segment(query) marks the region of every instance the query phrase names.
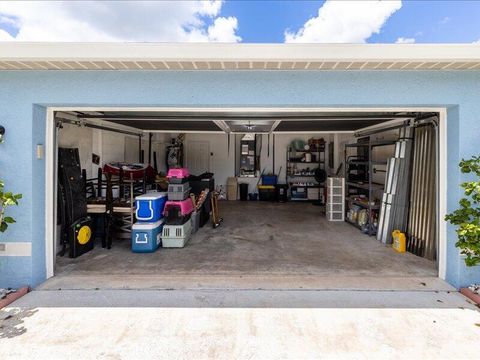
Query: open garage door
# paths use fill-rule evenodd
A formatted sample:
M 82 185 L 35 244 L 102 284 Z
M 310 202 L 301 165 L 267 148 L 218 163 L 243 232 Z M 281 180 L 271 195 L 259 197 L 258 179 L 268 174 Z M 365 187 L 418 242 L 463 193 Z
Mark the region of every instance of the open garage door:
M 440 253 L 437 191 L 420 196 L 424 187 L 438 188 L 438 114 L 433 112 L 409 111 L 341 111 L 262 109 L 246 110 L 204 109 L 134 110 L 70 109 L 55 113 L 59 147 L 81 148 L 81 144 L 92 144 L 80 152 L 85 194 L 90 211 L 85 214 L 91 218 L 93 249 L 77 257 L 58 256 L 61 241 L 73 241 L 56 236 L 56 286 L 89 277 L 91 282 L 115 283 L 121 274 L 134 278 L 145 275 L 158 280 L 159 276 L 187 281 L 212 277 L 277 278 L 371 277 L 389 279 L 438 276 Z M 135 214 L 135 197 L 168 191 L 167 172 L 170 167 L 189 167 L 192 175 L 184 189 L 193 189 L 192 183 L 205 181 L 208 185 L 193 193 L 198 199 L 205 188 L 218 195 L 223 224 L 215 229 L 210 226 L 211 209 L 199 209 L 204 227 L 189 236 L 184 247 L 175 249 L 161 247 L 147 254 L 132 252 L 132 224 L 140 223 Z M 144 173 L 134 180 L 125 169 L 122 180 L 115 174 L 105 174 L 105 165 L 111 163 L 142 164 L 155 170 L 151 176 Z M 393 229 L 405 233 L 405 254 L 392 250 Z M 434 132 L 428 149 L 415 145 L 415 140 L 427 127 Z M 121 223 L 111 217 L 116 200 L 129 202 Z M 251 174 L 242 173 L 243 155 L 253 158 Z M 408 169 L 407 187 L 400 189 L 398 169 Z M 430 178 L 420 172 L 424 163 L 432 164 Z M 243 154 L 246 133 L 254 144 Z M 169 164 L 168 155 L 175 154 L 176 165 Z M 425 200 L 429 205 L 427 210 L 417 211 Z M 247 201 L 240 194 L 242 187 L 247 189 Z M 114 181 L 114 189 L 107 189 L 107 181 Z M 342 215 L 334 219 L 329 216 L 333 211 Z M 286 197 L 279 195 L 279 189 L 286 189 Z M 201 178 L 208 172 L 214 180 Z M 402 191 L 403 198 L 395 198 Z

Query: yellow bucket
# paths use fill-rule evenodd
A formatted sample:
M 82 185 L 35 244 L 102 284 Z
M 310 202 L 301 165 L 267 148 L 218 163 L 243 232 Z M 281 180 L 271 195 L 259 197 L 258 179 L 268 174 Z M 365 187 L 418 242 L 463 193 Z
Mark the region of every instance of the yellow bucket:
M 406 238 L 405 233 L 403 233 L 399 230 L 394 230 L 392 233 L 393 241 L 392 248 L 398 252 L 402 253 L 406 252 Z

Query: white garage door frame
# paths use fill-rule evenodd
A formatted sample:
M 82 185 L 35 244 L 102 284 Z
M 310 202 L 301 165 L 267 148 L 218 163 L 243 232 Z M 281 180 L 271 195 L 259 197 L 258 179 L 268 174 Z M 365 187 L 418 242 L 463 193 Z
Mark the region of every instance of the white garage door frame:
M 170 112 L 175 111 L 215 112 L 266 112 L 281 111 L 287 113 L 318 112 L 330 112 L 334 113 L 349 112 L 418 112 L 439 113 L 439 137 L 438 156 L 439 163 L 438 172 L 438 215 L 437 229 L 439 249 L 438 266 L 438 276 L 445 281 L 446 275 L 447 247 L 447 224 L 443 220 L 446 214 L 447 204 L 447 156 L 448 152 L 447 145 L 447 109 L 443 107 L 378 107 L 364 108 L 346 107 L 340 108 L 322 107 L 294 108 L 290 107 L 286 108 L 280 107 L 269 108 L 259 107 L 215 107 L 211 108 L 141 107 L 70 107 L 47 107 L 45 154 L 45 178 L 46 182 L 45 197 L 45 245 L 46 275 L 47 279 L 54 275 L 54 242 L 56 238 L 56 226 L 54 221 L 57 217 L 56 210 L 57 196 L 56 191 L 57 187 L 56 158 L 57 139 L 54 115 L 55 111 L 144 111 L 159 112 L 166 111 Z

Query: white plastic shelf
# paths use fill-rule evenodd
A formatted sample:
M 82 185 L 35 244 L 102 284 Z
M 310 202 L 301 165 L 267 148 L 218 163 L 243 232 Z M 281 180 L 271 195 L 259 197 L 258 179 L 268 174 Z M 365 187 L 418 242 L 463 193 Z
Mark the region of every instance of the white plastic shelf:
M 345 221 L 345 179 L 342 177 L 327 177 L 327 195 L 326 212 L 326 216 L 328 221 Z

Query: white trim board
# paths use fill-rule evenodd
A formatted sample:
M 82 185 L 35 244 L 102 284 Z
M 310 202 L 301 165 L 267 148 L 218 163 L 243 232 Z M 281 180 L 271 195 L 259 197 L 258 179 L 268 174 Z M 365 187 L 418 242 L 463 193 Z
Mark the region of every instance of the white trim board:
M 447 183 L 447 109 L 443 107 L 386 107 L 361 108 L 349 107 L 338 108 L 330 107 L 326 108 L 320 107 L 297 108 L 293 107 L 284 108 L 280 107 L 271 108 L 261 107 L 230 107 L 226 108 L 218 107 L 213 108 L 199 107 L 188 108 L 189 111 L 210 112 L 266 112 L 279 111 L 292 113 L 313 112 L 359 112 L 380 112 L 384 111 L 399 112 L 439 112 L 439 163 L 438 186 L 439 191 L 438 216 L 440 220 L 446 215 L 447 203 L 447 193 L 446 189 Z M 53 119 L 53 111 L 150 111 L 154 112 L 167 111 L 186 111 L 185 107 L 180 108 L 176 107 L 70 107 L 52 107 L 47 109 L 46 134 L 46 183 L 54 186 L 46 186 L 46 207 L 45 211 L 46 217 L 46 234 L 45 238 L 47 279 L 53 275 L 54 260 L 53 243 L 55 238 L 56 226 L 53 225 L 56 218 L 56 176 L 55 156 L 54 152 L 56 145 L 55 127 Z M 438 276 L 442 279 L 446 279 L 447 243 L 447 227 L 445 221 L 439 221 L 437 227 L 439 252 L 438 265 Z
M 57 130 L 54 117 L 54 110 L 51 108 L 47 108 L 45 150 L 45 182 L 46 186 L 45 193 L 45 229 L 46 239 L 45 246 L 46 268 L 46 278 L 48 279 L 54 275 L 55 251 L 56 232 L 57 206 L 57 168 L 56 164 L 57 136 L 56 132 Z
M 447 147 L 448 143 L 447 130 L 447 124 L 448 120 L 447 113 L 447 108 L 439 109 L 439 135 L 437 148 L 438 164 L 438 182 L 437 187 L 439 195 L 439 200 L 437 206 L 437 217 L 438 250 L 438 265 L 439 277 L 444 280 L 446 279 L 447 265 L 447 224 L 444 220 L 447 213 L 447 203 L 448 199 L 447 192 L 447 178 L 448 166 L 447 157 L 448 151 Z
M 55 71 L 88 70 L 122 71 L 129 70 L 172 70 L 177 71 L 220 70 L 265 70 L 274 71 L 297 70 L 324 70 L 343 71 L 358 70 L 362 71 L 419 70 L 465 70 L 480 69 L 480 45 L 474 44 L 239 44 L 217 43 L 59 43 L 37 42 L 0 42 L 0 70 L 51 70 Z

